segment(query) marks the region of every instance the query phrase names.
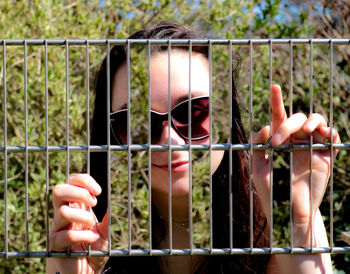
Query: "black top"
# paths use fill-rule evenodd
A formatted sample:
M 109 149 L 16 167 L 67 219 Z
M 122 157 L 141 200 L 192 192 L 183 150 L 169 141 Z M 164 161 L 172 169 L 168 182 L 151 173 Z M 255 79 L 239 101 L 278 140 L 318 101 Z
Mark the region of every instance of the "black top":
M 229 188 L 228 179 L 229 153 L 226 151 L 223 159 L 217 170 L 213 175 L 213 191 L 212 195 L 213 201 L 213 246 L 216 248 L 229 248 Z M 207 255 L 203 264 L 196 273 L 264 273 L 270 257 L 269 255 Z M 238 183 L 240 178 L 233 178 L 232 192 L 233 202 L 233 247 L 244 248 L 249 247 L 249 208 L 242 201 L 242 194 Z M 105 273 L 161 273 L 159 261 L 157 256 L 134 256 L 130 257 L 111 257 L 108 262 L 105 268 Z M 258 240 L 263 236 L 266 226 L 266 218 L 260 231 L 254 233 L 254 247 L 257 247 Z M 155 242 L 153 246 L 158 246 Z

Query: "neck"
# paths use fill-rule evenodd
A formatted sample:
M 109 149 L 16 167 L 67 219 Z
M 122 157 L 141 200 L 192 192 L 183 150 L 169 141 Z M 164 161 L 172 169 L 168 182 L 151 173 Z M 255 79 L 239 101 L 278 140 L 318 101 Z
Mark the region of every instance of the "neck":
M 171 202 L 172 212 L 171 210 L 172 218 L 172 222 L 177 223 L 189 223 L 189 198 L 188 194 L 183 196 L 174 196 L 171 198 Z M 168 193 L 164 193 L 156 190 L 152 190 L 152 201 L 159 215 L 164 219 L 169 219 L 169 197 Z

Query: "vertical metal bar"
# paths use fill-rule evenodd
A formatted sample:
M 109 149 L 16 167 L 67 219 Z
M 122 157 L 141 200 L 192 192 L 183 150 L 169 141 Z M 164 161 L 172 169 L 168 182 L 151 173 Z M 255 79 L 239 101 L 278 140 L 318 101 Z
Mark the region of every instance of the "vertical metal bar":
M 86 137 L 87 149 L 86 154 L 87 159 L 86 166 L 86 173 L 90 175 L 90 120 L 90 104 L 89 106 L 90 101 L 89 92 L 90 88 L 89 77 L 89 42 L 90 41 L 86 40 Z M 90 256 L 91 249 L 91 245 L 89 243 L 88 245 L 88 256 Z M 91 207 L 89 211 L 92 211 Z
M 69 59 L 69 47 L 68 40 L 66 40 L 65 43 L 65 66 L 66 80 L 65 78 L 66 84 L 66 133 L 66 183 L 69 184 L 69 165 L 70 167 L 69 160 L 70 156 L 69 149 L 69 81 L 69 69 L 68 65 Z M 70 253 L 70 249 L 68 246 L 67 251 L 67 255 L 71 254 Z
M 148 191 L 148 196 L 149 218 L 149 255 L 152 255 L 152 201 L 151 203 L 152 195 L 152 181 L 151 177 L 152 173 L 151 174 L 152 167 L 151 163 L 152 151 L 151 147 L 152 143 L 151 134 L 152 134 L 151 127 L 151 68 L 150 70 L 151 62 L 151 40 L 148 40 L 147 54 L 148 66 L 148 186 L 149 190 Z
M 49 249 L 50 251 L 49 242 L 49 152 L 48 147 L 49 143 L 48 124 L 48 63 L 48 55 L 47 40 L 45 40 L 44 45 L 44 49 L 45 55 L 44 59 L 45 67 L 45 157 L 46 179 L 46 191 L 45 195 L 46 209 L 46 247 L 47 257 L 49 254 Z
M 212 174 L 212 121 L 212 69 L 212 40 L 209 40 L 209 171 L 210 177 L 209 175 L 210 195 L 210 253 L 212 253 L 213 249 L 213 207 L 212 209 L 213 197 Z
M 192 56 L 192 40 L 190 40 L 189 47 L 189 85 L 188 98 L 189 102 L 188 107 L 188 122 L 189 126 L 188 131 L 189 161 L 189 213 L 188 211 L 189 217 L 189 221 L 190 243 L 190 252 L 192 255 L 193 247 L 193 234 L 192 205 L 192 144 L 191 140 L 192 132 L 192 105 L 191 101 L 190 101 L 192 97 L 191 92 L 191 84 Z
M 334 240 L 333 213 L 333 172 L 334 164 L 333 137 L 333 105 L 333 41 L 334 40 L 330 39 L 330 119 L 329 117 L 331 131 L 330 140 L 330 241 L 331 253 L 333 252 Z
M 230 253 L 234 252 L 233 251 L 233 210 L 232 183 L 233 170 L 232 165 L 232 142 L 233 138 L 232 134 L 233 128 L 233 109 L 232 111 L 233 105 L 232 90 L 233 86 L 232 55 L 232 42 L 230 39 L 229 48 L 229 88 L 230 100 L 230 112 L 229 117 L 230 115 L 229 124 L 230 132 L 229 153 L 229 233 L 230 249 Z
M 7 141 L 7 99 L 6 94 L 7 96 L 6 83 L 6 41 L 4 38 L 3 43 L 3 78 L 4 108 L 4 178 L 5 182 L 4 187 L 4 192 L 5 214 L 5 247 L 5 257 L 7 260 L 8 256 L 8 212 L 7 197 L 8 181 L 7 166 L 8 168 Z
M 86 169 L 87 174 L 90 174 L 90 95 L 89 97 L 90 90 L 89 71 L 90 70 L 89 65 L 89 40 L 86 40 L 86 132 L 87 152 L 87 171 Z
M 68 40 L 66 40 L 65 43 L 65 65 L 66 80 L 65 78 L 66 84 L 65 82 L 66 86 L 66 182 L 69 183 L 69 155 L 70 157 L 69 152 L 69 63 L 69 47 Z
M 131 254 L 132 240 L 131 230 L 132 226 L 131 221 L 131 212 L 132 214 L 131 203 L 132 198 L 131 195 L 131 164 L 132 166 L 131 159 L 131 145 L 132 141 L 131 136 L 131 122 L 130 111 L 131 107 L 130 100 L 130 40 L 128 40 L 127 43 L 127 104 L 128 108 L 127 115 L 128 132 L 127 130 L 128 148 L 128 248 L 129 254 Z
M 28 175 L 28 100 L 27 79 L 27 42 L 28 41 L 24 40 L 24 95 L 25 117 L 25 218 L 26 234 L 25 238 L 26 246 L 26 255 L 28 256 L 29 247 L 28 228 Z
M 294 150 L 290 149 L 290 243 L 291 253 L 293 253 L 293 235 L 294 231 L 293 226 L 293 151 Z M 293 40 L 290 40 L 290 52 L 289 77 L 290 77 L 289 82 L 290 86 L 289 91 L 289 116 L 290 118 L 293 114 Z M 293 143 L 292 140 L 292 136 L 290 136 L 290 147 L 292 148 Z
M 272 253 L 273 245 L 273 151 L 272 142 L 270 142 L 269 147 L 270 145 L 269 154 L 269 164 L 270 184 L 270 253 Z M 272 40 L 269 40 L 269 87 L 271 91 L 272 83 L 272 53 L 273 55 L 272 48 Z M 270 136 L 272 136 L 272 115 L 271 104 L 269 104 L 269 118 L 270 132 Z
M 310 245 L 311 253 L 313 250 L 313 209 L 312 211 L 313 198 L 312 193 L 313 195 L 313 180 L 312 171 L 312 167 L 313 147 L 312 149 L 313 141 L 313 135 L 311 132 L 310 137 L 310 180 L 310 224 L 311 222 L 310 231 Z M 311 38 L 310 40 L 310 115 L 312 115 L 313 111 L 313 42 Z
M 249 164 L 250 182 L 250 208 L 249 206 L 250 214 L 250 252 L 252 252 L 254 239 L 253 238 L 253 184 L 253 175 L 252 171 L 253 165 L 253 125 L 252 106 L 253 108 L 253 57 L 252 59 L 253 43 L 251 39 L 249 42 L 249 54 L 250 76 L 250 80 L 249 95 L 250 99 L 249 104 L 250 126 L 249 130 L 250 146 Z
M 108 232 L 108 254 L 110 257 L 111 253 L 111 245 L 112 247 L 111 238 L 111 171 L 110 160 L 111 156 L 110 141 L 110 42 L 111 41 L 107 40 L 107 65 L 106 63 L 107 69 L 107 73 L 106 77 L 107 82 L 106 99 L 107 107 L 106 111 L 107 119 L 107 169 L 107 178 L 108 200 L 107 205 L 108 211 L 108 220 L 109 225 Z
M 171 158 L 171 40 L 168 40 L 168 183 L 169 191 L 168 196 L 169 226 L 169 243 L 170 255 L 172 255 L 173 242 L 172 235 L 172 179 Z

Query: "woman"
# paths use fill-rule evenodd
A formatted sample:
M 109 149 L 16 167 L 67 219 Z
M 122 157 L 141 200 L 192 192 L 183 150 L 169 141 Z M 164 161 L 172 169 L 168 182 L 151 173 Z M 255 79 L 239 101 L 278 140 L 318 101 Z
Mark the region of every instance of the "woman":
M 112 258 L 107 262 L 108 258 L 85 258 L 47 259 L 47 272 L 54 273 L 58 271 L 63 272 L 95 273 L 107 268 L 112 273 L 136 273 L 149 269 L 154 273 L 222 273 L 243 272 L 260 273 L 265 271 L 269 273 L 287 273 L 291 272 L 314 273 L 332 271 L 329 254 L 317 255 L 228 256 L 143 257 Z M 85 174 L 70 175 L 69 184 L 57 185 L 53 191 L 53 200 L 55 212 L 50 234 L 50 251 L 65 251 L 69 246 L 71 251 L 87 250 L 88 242 L 93 250 L 106 250 L 108 246 L 107 179 L 107 165 L 105 153 L 91 153 L 91 177 Z M 187 108 L 189 74 L 189 60 L 188 47 L 173 47 L 171 53 L 171 92 L 172 124 L 168 124 L 167 114 L 163 116 L 158 113 L 168 113 L 168 48 L 164 46 L 152 46 L 150 67 L 151 83 L 152 133 L 152 144 L 168 144 L 169 130 L 172 144 L 185 145 L 188 141 L 187 129 L 180 120 L 181 113 Z M 315 143 L 323 143 L 325 138 L 330 138 L 331 130 L 322 116 L 314 113 L 308 117 L 299 113 L 287 118 L 283 103 L 280 86 L 274 85 L 271 89 L 270 101 L 272 112 L 272 144 L 276 146 L 289 142 L 289 136 L 293 137 L 293 143 L 308 143 L 309 133 L 313 133 Z M 192 108 L 198 110 L 199 116 L 192 114 L 192 144 L 209 144 L 207 107 L 209 92 L 209 67 L 207 46 L 194 46 L 192 50 L 191 69 L 191 94 Z M 172 189 L 172 218 L 173 248 L 189 248 L 189 232 L 177 224 L 188 224 L 188 197 L 189 193 L 188 174 L 189 159 L 187 151 L 173 151 L 171 155 Z M 248 155 L 246 151 L 235 151 L 232 155 L 233 173 L 232 177 L 233 213 L 233 247 L 249 247 L 249 174 Z M 219 248 L 229 247 L 229 195 L 228 152 L 212 151 L 213 192 L 213 246 Z M 168 221 L 168 153 L 152 151 L 152 202 L 153 248 L 169 248 Z M 294 246 L 310 247 L 310 228 L 308 151 L 294 151 L 293 188 L 294 198 L 293 202 Z M 254 247 L 269 247 L 269 161 L 264 151 L 255 151 L 253 156 L 254 204 Z M 112 140 L 126 144 L 125 125 L 118 123 L 125 114 L 127 98 L 127 89 L 126 48 L 116 45 L 110 53 Z M 330 159 L 328 151 L 313 151 L 313 176 L 314 184 L 312 209 L 314 222 L 313 246 L 328 246 L 326 233 L 318 207 L 323 197 L 329 176 Z M 95 107 L 91 137 L 91 144 L 106 144 L 106 61 L 105 59 L 97 76 Z M 147 30 L 143 30 L 132 35 L 130 39 L 195 39 L 204 37 L 183 26 L 164 21 Z M 238 96 L 233 83 L 232 144 L 247 143 L 240 117 Z M 253 143 L 266 143 L 270 136 L 270 128 L 266 126 L 253 136 Z M 338 135 L 334 130 L 334 142 L 340 142 Z M 87 209 L 93 206 L 94 212 Z M 99 222 L 95 216 L 103 220 Z

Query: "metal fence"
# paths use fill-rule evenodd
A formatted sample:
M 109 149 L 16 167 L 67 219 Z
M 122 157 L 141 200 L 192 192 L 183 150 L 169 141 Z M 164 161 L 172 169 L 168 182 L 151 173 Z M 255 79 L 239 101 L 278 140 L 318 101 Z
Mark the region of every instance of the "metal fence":
M 253 46 L 269 46 L 269 82 L 272 86 L 273 46 L 280 45 L 289 46 L 289 115 L 293 114 L 293 47 L 299 45 L 309 46 L 310 78 L 309 88 L 310 94 L 310 113 L 313 113 L 313 48 L 316 44 L 329 46 L 329 88 L 330 108 L 329 119 L 330 127 L 333 128 L 333 62 L 334 45 L 343 45 L 350 46 L 350 39 L 252 39 L 168 40 L 142 40 L 68 39 L 20 39 L 18 40 L 0 40 L 2 48 L 3 64 L 3 117 L 4 145 L 0 146 L 0 153 L 4 155 L 4 201 L 5 219 L 1 221 L 5 231 L 4 240 L 5 249 L 0 251 L 0 258 L 38 257 L 121 256 L 176 255 L 235 254 L 329 253 L 350 253 L 350 246 L 334 246 L 333 209 L 333 149 L 350 150 L 350 144 L 347 139 L 340 143 L 334 144 L 332 136 L 328 144 L 313 144 L 312 134 L 310 138 L 310 145 L 283 145 L 276 147 L 271 144 L 252 144 L 253 128 L 253 74 L 254 70 L 253 57 Z M 128 201 L 128 227 L 129 245 L 127 249 L 113 249 L 110 243 L 108 251 L 89 250 L 85 252 L 49 252 L 49 209 L 51 204 L 49 190 L 53 183 L 49 178 L 49 153 L 54 152 L 64 152 L 66 156 L 66 178 L 68 182 L 70 153 L 81 152 L 86 152 L 86 160 L 88 173 L 90 168 L 90 152 L 101 151 L 107 152 L 109 174 L 111 169 L 110 164 L 112 151 L 126 151 L 128 164 L 128 194 L 131 198 L 131 155 L 133 151 L 148 151 L 148 167 L 150 171 L 151 151 L 163 151 L 184 150 L 190 152 L 189 182 L 190 186 L 189 211 L 190 217 L 192 210 L 192 169 L 191 152 L 197 150 L 204 150 L 209 151 L 209 171 L 212 165 L 211 158 L 212 151 L 219 150 L 248 150 L 251 160 L 254 150 L 268 150 L 272 160 L 274 151 L 289 151 L 292 164 L 293 150 L 308 149 L 311 156 L 314 150 L 329 150 L 331 159 L 330 178 L 330 210 L 329 214 L 330 222 L 330 246 L 303 248 L 293 246 L 293 220 L 290 216 L 291 242 L 290 246 L 282 247 L 275 247 L 273 243 L 274 239 L 272 228 L 270 232 L 270 247 L 264 248 L 257 248 L 253 246 L 253 225 L 250 226 L 250 247 L 244 248 L 237 248 L 232 245 L 232 233 L 230 237 L 229 248 L 221 249 L 213 248 L 212 217 L 210 213 L 210 248 L 194 248 L 192 231 L 193 225 L 191 218 L 189 225 L 191 249 L 174 249 L 172 241 L 172 225 L 169 226 L 170 249 L 152 249 L 151 197 L 149 192 L 149 249 L 132 249 L 131 216 L 132 209 L 131 200 Z M 127 55 L 128 106 L 130 102 L 130 45 L 142 45 L 146 48 L 148 60 L 150 60 L 151 46 L 158 45 L 168 46 L 168 53 L 170 58 L 172 46 L 189 46 L 189 56 L 191 56 L 191 47 L 198 45 L 207 45 L 209 50 L 210 83 L 212 82 L 212 47 L 217 45 L 227 47 L 230 53 L 236 46 L 243 46 L 249 49 L 249 143 L 245 144 L 219 143 L 214 143 L 212 137 L 212 85 L 210 84 L 210 129 L 209 145 L 192 144 L 190 140 L 187 145 L 171 145 L 169 133 L 169 145 L 151 145 L 150 133 L 147 144 L 131 144 L 131 134 L 129 126 L 127 136 L 130 145 L 111 145 L 110 134 L 110 75 L 109 71 L 110 61 L 110 50 L 112 45 L 122 45 L 128 47 Z M 89 50 L 90 46 L 105 46 L 107 57 L 107 127 L 107 144 L 99 146 L 90 145 L 89 129 L 90 109 Z M 33 251 L 29 249 L 28 186 L 28 156 L 35 152 L 46 154 L 46 184 L 45 188 L 46 196 L 46 251 Z M 65 145 L 50 145 L 48 137 L 49 120 L 48 113 L 48 47 L 65 47 L 66 93 L 66 128 Z M 46 129 L 45 144 L 36 146 L 28 144 L 28 127 L 27 52 L 28 46 L 44 47 L 45 79 L 45 125 Z M 7 72 L 7 49 L 14 46 L 22 46 L 24 51 L 24 62 L 25 144 L 18 146 L 8 145 L 7 130 L 8 126 L 7 113 L 12 110 L 7 108 L 7 88 L 6 84 Z M 73 46 L 81 46 L 86 48 L 86 73 L 85 77 L 87 102 L 86 107 L 86 144 L 70 145 L 69 118 L 69 48 Z M 14 153 L 23 153 L 25 157 L 25 219 L 23 225 L 26 225 L 25 249 L 18 251 L 9 251 L 9 229 L 7 192 L 9 187 L 7 172 L 9 168 L 8 155 Z M 273 227 L 273 161 L 270 160 L 270 182 L 271 186 L 270 201 L 271 227 Z M 250 162 L 250 222 L 253 223 L 253 200 L 252 159 Z M 172 224 L 172 189 L 169 183 L 169 224 Z M 169 72 L 168 118 L 170 122 L 171 99 L 170 76 Z M 230 54 L 229 62 L 230 66 L 230 90 L 232 87 L 232 55 Z M 210 176 L 210 195 L 209 212 L 212 212 L 211 204 L 212 196 L 212 176 Z M 108 207 L 111 207 L 111 185 L 109 181 Z M 311 244 L 313 240 L 314 225 L 311 221 Z M 313 190 L 312 171 L 310 177 L 311 193 Z M 149 127 L 150 128 L 150 103 L 148 107 Z M 228 111 L 232 114 L 232 97 Z M 290 182 L 292 182 L 292 166 L 290 167 Z M 149 185 L 151 185 L 151 171 L 148 175 Z M 171 153 L 168 153 L 169 168 L 171 161 Z M 111 243 L 111 229 L 109 229 L 109 242 Z M 130 122 L 130 110 L 128 110 L 128 122 Z M 111 222 L 111 214 L 109 210 L 109 222 Z M 189 99 L 192 93 L 189 87 Z M 229 167 L 232 169 L 232 158 Z M 169 182 L 172 175 L 169 171 Z M 291 204 L 294 198 L 290 195 Z M 232 210 L 229 216 L 232 220 Z M 148 78 L 150 69 L 148 65 Z

